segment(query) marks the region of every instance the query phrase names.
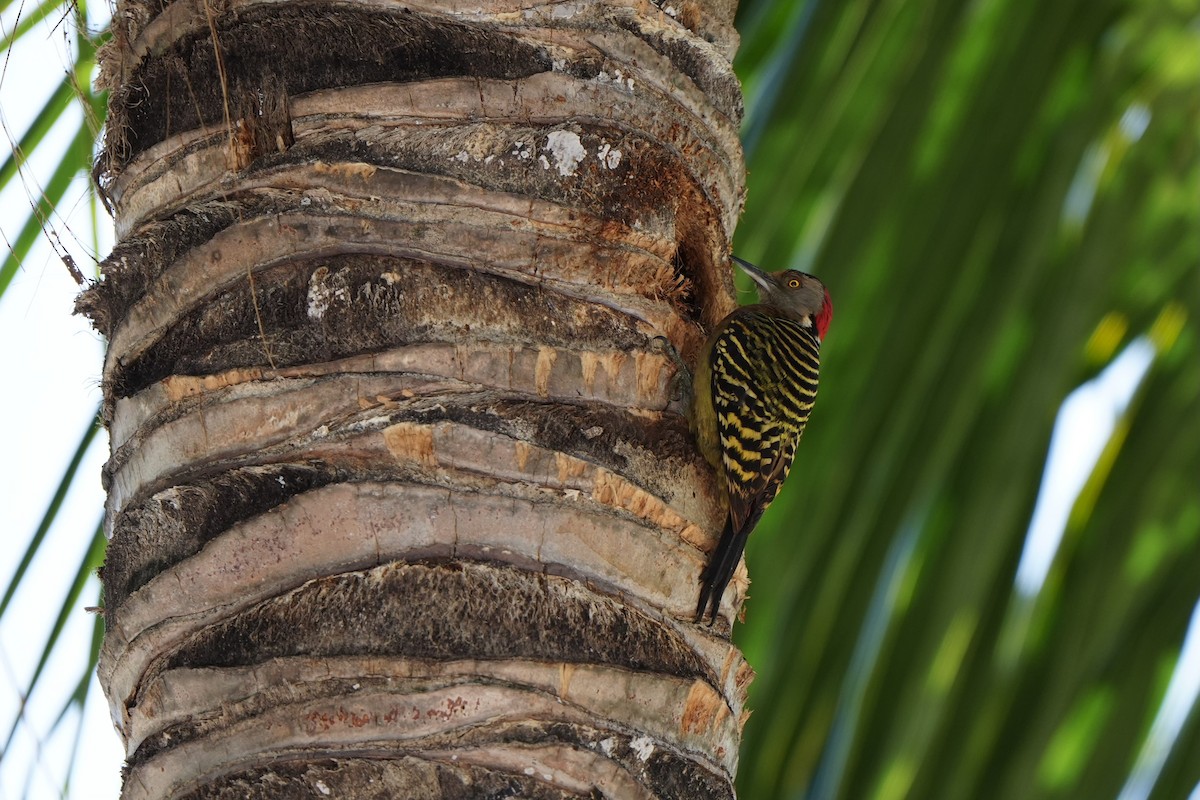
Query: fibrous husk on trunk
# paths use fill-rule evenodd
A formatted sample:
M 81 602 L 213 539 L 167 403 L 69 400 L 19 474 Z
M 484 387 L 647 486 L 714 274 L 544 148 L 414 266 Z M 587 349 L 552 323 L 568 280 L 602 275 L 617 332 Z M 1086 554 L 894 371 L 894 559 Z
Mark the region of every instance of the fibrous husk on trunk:
M 113 451 L 107 468 L 109 552 L 104 572 L 107 631 L 99 672 L 128 751 L 124 797 L 412 796 L 457 798 L 504 791 L 531 797 L 731 797 L 749 670 L 725 636 L 746 588 L 740 576 L 715 628 L 693 624 L 698 577 L 724 512 L 715 485 L 688 432 L 676 365 L 694 357 L 707 327 L 733 308 L 725 255 L 743 196 L 739 89 L 728 63 L 736 46 L 731 3 L 320 2 L 121 2 L 101 78 L 112 91 L 107 138 L 97 173 L 116 218 L 119 242 L 78 306 L 110 340 L 103 382 Z

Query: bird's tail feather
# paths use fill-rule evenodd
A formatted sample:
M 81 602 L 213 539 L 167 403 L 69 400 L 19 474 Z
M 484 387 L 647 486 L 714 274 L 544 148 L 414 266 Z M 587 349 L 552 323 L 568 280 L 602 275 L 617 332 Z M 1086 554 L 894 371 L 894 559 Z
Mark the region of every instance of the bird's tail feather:
M 701 576 L 702 584 L 696 614 L 696 622 L 702 622 L 707 612 L 710 617 L 710 625 L 714 622 L 725 590 L 741 557 L 754 521 L 744 525 L 739 530 L 734 530 L 731 519 L 727 519 L 724 530 L 716 547 L 711 554 L 709 562 Z

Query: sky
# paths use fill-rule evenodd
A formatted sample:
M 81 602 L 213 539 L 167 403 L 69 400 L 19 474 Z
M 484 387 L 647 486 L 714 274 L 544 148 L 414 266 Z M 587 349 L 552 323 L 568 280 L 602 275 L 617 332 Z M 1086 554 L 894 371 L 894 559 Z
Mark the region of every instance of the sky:
M 100 400 L 99 383 L 103 345 L 86 320 L 71 313 L 78 287 L 44 241 L 21 268 L 0 301 L 0 373 L 17 377 L 0 392 L 0 413 L 10 423 L 0 428 L 0 452 L 17 455 L 0 461 L 0 496 L 9 546 L 0 550 L 0 586 L 8 582 Z M 83 607 L 98 604 L 99 582 L 92 577 L 78 607 L 71 609 L 58 649 L 24 711 L 19 704 L 83 551 L 95 530 L 104 501 L 99 474 L 108 449 L 103 435 L 92 444 L 65 506 L 0 625 L 0 722 L 4 735 L 19 712 L 24 720 L 0 761 L 0 798 L 58 798 L 69 768 L 78 719 L 70 717 L 52 733 L 54 720 L 80 674 L 93 619 Z M 1107 370 L 1065 403 L 1048 457 L 1048 466 L 1017 583 L 1022 593 L 1035 594 L 1052 562 L 1072 501 L 1149 363 L 1148 345 L 1133 346 Z M 57 33 L 48 24 L 12 51 L 0 76 L 0 122 L 10 141 L 23 131 L 70 62 Z M 94 676 L 82 720 L 82 732 L 68 797 L 102 800 L 118 797 L 122 749 Z M 1171 741 L 1200 686 L 1200 617 L 1198 613 L 1149 745 L 1119 800 L 1144 800 L 1162 763 L 1163 743 Z M 96 255 L 111 248 L 111 230 L 102 224 L 98 242 L 93 242 L 83 180 L 78 180 L 63 207 L 68 214 L 53 225 L 85 274 L 93 274 Z M 0 192 L 0 231 L 10 241 L 27 215 L 39 175 L 47 175 L 66 142 L 51 138 L 32 161 L 24 179 Z M 5 31 L 11 30 L 15 10 L 11 8 L 0 17 Z
M 0 549 L 0 585 L 6 585 L 56 488 L 58 478 L 74 452 L 98 404 L 101 343 L 84 320 L 70 313 L 77 286 L 43 247 L 41 257 L 31 258 L 0 301 L 0 374 L 21 376 L 0 395 L 1 413 L 11 424 L 0 427 L 0 451 L 18 456 L 0 460 L 6 547 Z M 81 557 L 95 531 L 104 500 L 99 473 L 107 452 L 107 440 L 101 437 L 93 443 L 61 513 L 0 624 L 0 721 L 5 737 Z M 30 781 L 31 797 L 57 797 L 74 736 L 74 724 L 65 724 L 54 738 L 46 735 L 86 663 L 92 620 L 83 607 L 98 603 L 99 583 L 94 577 L 85 588 L 80 606 L 72 610 L 61 638 L 60 650 L 50 662 L 26 710 L 27 725 L 22 725 L 0 764 L 0 798 L 20 798 L 26 781 Z M 99 799 L 117 797 L 122 749 L 93 676 L 86 712 L 87 730 L 76 773 L 87 778 L 76 785 L 71 797 Z
M 0 451 L 11 456 L 0 460 L 0 496 L 7 547 L 0 548 L 0 584 L 6 587 L 99 403 L 102 343 L 84 318 L 71 314 L 78 287 L 47 244 L 40 242 L 0 299 L 0 374 L 16 377 L 0 393 L 0 413 L 10 423 L 0 427 Z M 81 675 L 94 622 L 84 607 L 98 604 L 99 581 L 91 578 L 78 607 L 70 609 L 60 644 L 22 713 L 20 702 L 82 556 L 95 531 L 104 501 L 99 472 L 108 451 L 105 436 L 92 443 L 63 509 L 0 624 L 0 735 L 6 736 L 18 712 L 24 718 L 0 762 L 0 799 L 60 797 L 79 720 L 72 715 L 51 735 L 55 718 Z M 65 72 L 69 60 L 60 35 L 47 24 L 10 51 L 0 74 L 0 122 L 9 141 L 20 136 Z M 72 798 L 113 799 L 119 794 L 119 766 L 124 755 L 94 676 L 86 705 Z M 0 193 L 0 232 L 11 242 L 27 216 L 39 178 L 49 174 L 67 141 L 52 134 L 30 161 L 24 175 Z M 90 240 L 92 235 L 83 179 L 73 185 L 63 206 L 69 217 L 54 224 L 62 240 L 85 273 L 94 273 L 95 251 L 111 248 L 111 236 L 103 229 L 98 249 Z M 4 32 L 10 31 L 17 9 L 14 3 L 1 18 Z

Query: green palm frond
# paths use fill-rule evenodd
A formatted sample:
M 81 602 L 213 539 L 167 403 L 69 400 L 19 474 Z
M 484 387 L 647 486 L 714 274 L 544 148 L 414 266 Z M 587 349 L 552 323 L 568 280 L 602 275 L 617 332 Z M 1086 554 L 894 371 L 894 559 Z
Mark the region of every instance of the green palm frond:
M 758 670 L 739 781 L 744 798 L 1112 797 L 1127 776 L 1165 689 L 1161 666 L 1176 653 L 1200 593 L 1200 544 L 1188 522 L 1164 543 L 1161 525 L 1194 518 L 1199 432 L 1179 421 L 1198 418 L 1196 341 L 1196 156 L 1197 94 L 1177 61 L 1195 50 L 1196 4 L 1041 4 L 1012 0 L 965 4 L 882 2 L 803 5 L 786 26 L 758 22 L 784 13 L 775 4 L 743 3 L 747 95 L 772 102 L 749 115 L 763 130 L 750 160 L 750 191 L 738 251 L 773 268 L 794 264 L 819 274 L 833 290 L 836 316 L 823 353 L 821 396 L 788 487 L 751 541 L 748 558 L 755 582 L 741 642 Z M 1032 606 L 1029 636 L 1006 652 L 1006 622 L 1019 600 L 1013 586 L 1057 408 L 1072 389 L 1107 364 L 1120 345 L 1164 315 L 1177 319 L 1176 339 L 1163 347 L 1137 401 L 1118 426 L 1125 434 L 1079 502 L 1049 580 Z M 1121 577 L 1153 549 L 1162 560 L 1134 585 Z

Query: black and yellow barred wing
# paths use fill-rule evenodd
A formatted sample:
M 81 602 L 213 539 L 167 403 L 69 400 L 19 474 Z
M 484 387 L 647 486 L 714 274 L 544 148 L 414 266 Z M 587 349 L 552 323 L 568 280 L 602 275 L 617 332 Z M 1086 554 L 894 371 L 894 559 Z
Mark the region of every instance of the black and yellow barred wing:
M 819 375 L 819 341 L 812 329 L 795 320 L 759 306 L 741 308 L 725 321 L 714 341 L 710 363 L 713 404 L 723 467 L 729 492 L 731 527 L 739 532 L 753 527 L 776 495 L 788 473 L 816 395 Z

